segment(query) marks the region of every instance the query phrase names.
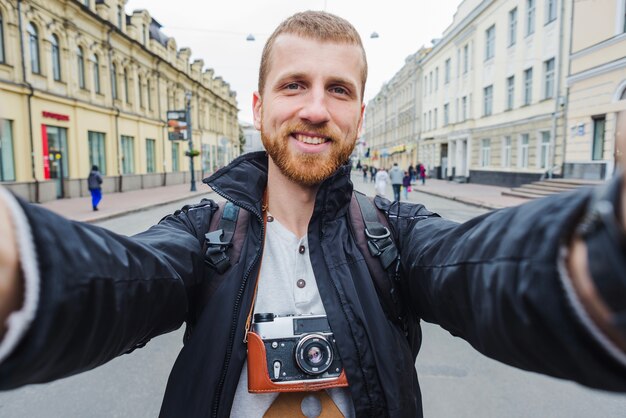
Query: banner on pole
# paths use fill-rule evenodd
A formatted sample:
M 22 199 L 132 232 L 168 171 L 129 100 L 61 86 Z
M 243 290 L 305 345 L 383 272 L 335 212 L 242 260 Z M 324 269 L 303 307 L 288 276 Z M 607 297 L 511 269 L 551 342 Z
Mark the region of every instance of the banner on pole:
M 170 141 L 183 140 L 187 140 L 187 116 L 185 110 L 177 110 L 175 111 L 167 111 L 167 116 L 168 138 Z

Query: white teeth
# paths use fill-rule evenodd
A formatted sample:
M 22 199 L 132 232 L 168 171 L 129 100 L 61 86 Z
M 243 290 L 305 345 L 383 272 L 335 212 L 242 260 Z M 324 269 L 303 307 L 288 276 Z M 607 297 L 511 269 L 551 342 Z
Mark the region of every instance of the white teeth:
M 302 142 L 307 144 L 318 145 L 326 142 L 328 138 L 315 137 L 299 134 L 298 134 L 294 137 L 300 142 Z

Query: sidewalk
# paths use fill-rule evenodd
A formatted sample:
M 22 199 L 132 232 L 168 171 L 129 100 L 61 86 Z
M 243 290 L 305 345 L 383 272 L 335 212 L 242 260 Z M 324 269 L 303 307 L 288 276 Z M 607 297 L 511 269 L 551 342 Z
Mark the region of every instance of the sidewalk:
M 504 196 L 500 193 L 510 188 L 470 183 L 458 183 L 451 181 L 431 179 L 427 179 L 425 186 L 417 182 L 412 187 L 413 191 L 421 192 L 453 200 L 479 207 L 490 209 L 498 209 L 511 206 L 515 206 L 530 201 L 526 199 L 508 196 Z
M 197 182 L 197 192 L 189 192 L 190 184 L 184 184 L 146 189 L 121 193 L 104 194 L 103 199 L 99 206 L 99 211 L 91 211 L 91 197 L 67 199 L 60 199 L 44 203 L 41 206 L 71 219 L 91 223 L 125 215 L 130 213 L 148 209 L 155 206 L 163 205 L 191 198 L 196 198 L 198 202 L 204 197 L 209 196 L 213 193 L 210 188 L 201 182 Z M 507 188 L 468 183 L 463 184 L 442 180 L 428 179 L 425 185 L 417 184 L 412 186 L 413 192 L 421 192 L 488 209 L 496 209 L 520 204 L 526 202 L 526 199 L 504 196 L 500 193 Z M 357 176 L 353 176 L 354 181 L 359 181 Z
M 41 204 L 45 208 L 71 219 L 91 223 L 125 215 L 129 213 L 145 210 L 155 206 L 163 205 L 191 198 L 196 198 L 198 202 L 203 198 L 213 193 L 211 189 L 200 181 L 196 182 L 197 192 L 190 192 L 190 183 L 169 186 L 145 189 L 120 193 L 112 193 L 104 194 L 98 211 L 93 211 L 91 207 L 91 197 L 87 197 L 67 199 L 59 199 Z

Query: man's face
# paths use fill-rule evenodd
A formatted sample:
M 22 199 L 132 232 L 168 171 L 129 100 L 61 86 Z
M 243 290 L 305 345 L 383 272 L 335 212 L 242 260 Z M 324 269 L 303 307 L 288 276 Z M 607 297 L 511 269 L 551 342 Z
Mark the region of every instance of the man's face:
M 358 46 L 310 40 L 289 34 L 282 34 L 275 40 L 263 92 L 254 94 L 253 100 L 255 127 L 261 130 L 262 141 L 271 159 L 285 176 L 299 184 L 310 186 L 318 184 L 330 175 L 349 158 L 361 129 L 364 106 L 362 102 L 361 91 L 362 85 L 361 72 L 363 65 L 362 53 Z

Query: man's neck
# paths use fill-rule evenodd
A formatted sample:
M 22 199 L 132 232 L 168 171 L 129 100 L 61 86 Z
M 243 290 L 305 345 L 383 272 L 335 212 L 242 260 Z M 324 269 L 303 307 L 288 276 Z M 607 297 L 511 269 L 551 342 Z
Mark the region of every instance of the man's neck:
M 306 235 L 309 222 L 313 212 L 318 186 L 308 187 L 294 182 L 285 176 L 273 162 L 270 156 L 268 163 L 268 181 L 267 185 L 268 211 L 286 228 L 293 233 L 299 238 Z

